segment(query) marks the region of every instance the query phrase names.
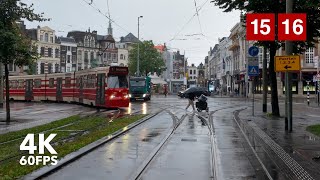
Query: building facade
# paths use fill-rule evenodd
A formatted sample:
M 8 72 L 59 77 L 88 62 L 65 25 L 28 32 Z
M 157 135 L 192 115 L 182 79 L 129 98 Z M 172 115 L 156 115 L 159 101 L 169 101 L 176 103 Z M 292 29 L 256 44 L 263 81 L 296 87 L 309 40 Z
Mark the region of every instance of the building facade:
M 37 48 L 38 52 L 40 56 L 36 63 L 36 74 L 38 74 L 55 73 L 60 72 L 60 44 L 58 44 L 57 39 L 55 35 L 55 31 L 49 27 L 47 26 L 42 27 L 39 26 L 35 29 L 28 29 L 28 34 L 31 38 Z
M 58 42 L 60 45 L 60 72 L 72 72 L 77 71 L 77 44 L 73 38 L 64 37 L 60 37 L 58 38 Z

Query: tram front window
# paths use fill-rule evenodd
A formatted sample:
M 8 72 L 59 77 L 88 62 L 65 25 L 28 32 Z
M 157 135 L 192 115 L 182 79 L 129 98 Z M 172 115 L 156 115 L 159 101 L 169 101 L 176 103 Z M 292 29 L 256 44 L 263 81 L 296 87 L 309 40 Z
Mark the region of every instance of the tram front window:
M 109 88 L 128 88 L 128 85 L 127 76 L 123 75 L 109 75 L 108 80 L 108 82 L 107 83 Z

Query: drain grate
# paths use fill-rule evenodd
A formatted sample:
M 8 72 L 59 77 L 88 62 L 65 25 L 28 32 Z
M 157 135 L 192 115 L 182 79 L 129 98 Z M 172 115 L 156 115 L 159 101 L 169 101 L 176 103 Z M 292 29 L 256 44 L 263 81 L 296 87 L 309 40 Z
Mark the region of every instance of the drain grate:
M 196 142 L 197 140 L 198 139 L 194 139 L 182 138 L 181 141 L 192 142 Z
M 303 167 L 292 158 L 289 154 L 285 152 L 283 148 L 280 146 L 273 140 L 262 130 L 254 123 L 250 122 L 251 126 L 259 137 L 270 147 L 273 151 L 287 166 L 295 175 L 298 179 L 309 180 L 314 180 L 314 179 L 309 173 L 305 171 Z

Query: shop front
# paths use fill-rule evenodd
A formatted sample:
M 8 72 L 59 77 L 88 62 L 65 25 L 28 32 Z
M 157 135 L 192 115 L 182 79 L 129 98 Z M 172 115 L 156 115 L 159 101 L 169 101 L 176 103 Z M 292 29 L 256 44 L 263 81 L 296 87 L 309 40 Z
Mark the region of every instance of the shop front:
M 317 90 L 317 82 L 315 80 L 314 75 L 315 77 L 317 73 L 315 72 L 302 72 L 302 78 L 303 94 L 307 94 L 309 92 L 311 94 L 316 94 Z
M 292 82 L 291 80 L 292 86 L 292 94 L 298 94 L 299 92 L 299 73 L 292 73 Z M 285 73 L 281 73 L 281 78 L 283 87 L 282 91 L 285 96 Z

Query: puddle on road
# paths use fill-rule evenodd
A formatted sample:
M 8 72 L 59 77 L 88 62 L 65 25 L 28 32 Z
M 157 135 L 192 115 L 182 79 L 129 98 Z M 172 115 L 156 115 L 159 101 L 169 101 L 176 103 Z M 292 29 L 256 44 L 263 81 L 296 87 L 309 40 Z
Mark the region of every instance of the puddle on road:
M 152 132 L 148 134 L 147 137 L 155 137 L 161 134 L 158 132 Z
M 148 133 L 145 137 L 146 138 L 142 138 L 141 141 L 145 142 L 149 142 L 153 139 L 152 138 L 156 137 L 160 135 L 160 132 L 150 132 L 152 133 Z

